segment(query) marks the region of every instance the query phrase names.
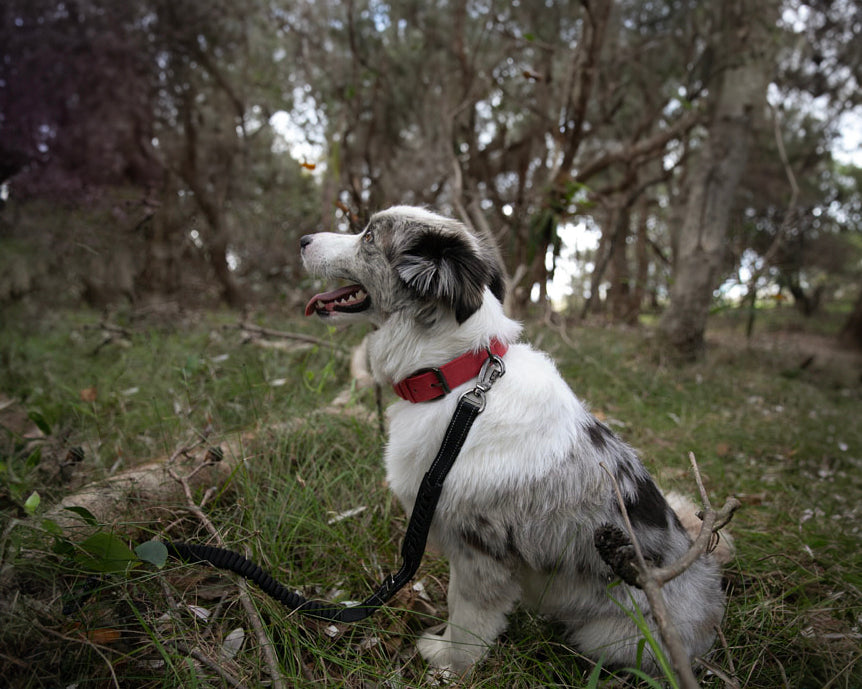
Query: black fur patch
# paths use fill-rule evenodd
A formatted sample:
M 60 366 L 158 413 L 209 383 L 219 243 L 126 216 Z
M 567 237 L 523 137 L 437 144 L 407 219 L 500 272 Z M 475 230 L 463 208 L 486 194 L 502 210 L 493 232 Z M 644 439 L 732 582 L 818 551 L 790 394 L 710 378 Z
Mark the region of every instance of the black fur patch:
M 607 426 L 596 419 L 595 418 L 586 428 L 591 443 L 599 450 L 606 450 L 609 444 L 609 441 L 615 438 L 614 434 Z
M 505 301 L 506 287 L 505 279 L 499 268 L 495 266 L 492 272 L 490 280 L 489 287 L 493 295 L 502 303 Z
M 488 265 L 472 246 L 459 235 L 436 232 L 424 232 L 405 248 L 395 267 L 407 286 L 424 298 L 442 302 L 454 310 L 457 321 L 461 324 L 481 306 L 485 286 L 490 284 L 492 276 Z
M 634 496 L 625 500 L 626 510 L 634 527 L 641 525 L 655 528 L 666 529 L 668 525 L 667 516 L 668 506 L 663 496 L 652 480 L 647 477 L 638 477 L 635 482 L 635 492 Z

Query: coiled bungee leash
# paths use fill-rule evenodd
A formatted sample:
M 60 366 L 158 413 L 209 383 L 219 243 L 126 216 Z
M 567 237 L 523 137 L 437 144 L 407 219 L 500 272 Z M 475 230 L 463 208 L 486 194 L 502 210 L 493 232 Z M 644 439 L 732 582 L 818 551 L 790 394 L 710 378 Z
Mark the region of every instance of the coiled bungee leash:
M 274 579 L 259 566 L 236 552 L 222 548 L 184 543 L 164 542 L 170 555 L 188 562 L 206 562 L 218 568 L 233 572 L 255 583 L 262 591 L 288 608 L 309 616 L 334 622 L 350 623 L 365 619 L 383 605 L 412 579 L 419 567 L 423 556 L 432 519 L 446 478 L 455 461 L 476 418 L 485 409 L 485 394 L 506 370 L 501 357 L 488 350 L 488 357 L 483 364 L 475 387 L 461 396 L 440 448 L 430 468 L 422 480 L 401 548 L 402 564 L 397 573 L 389 575 L 373 594 L 357 605 L 348 607 L 335 603 L 308 599 L 286 587 Z

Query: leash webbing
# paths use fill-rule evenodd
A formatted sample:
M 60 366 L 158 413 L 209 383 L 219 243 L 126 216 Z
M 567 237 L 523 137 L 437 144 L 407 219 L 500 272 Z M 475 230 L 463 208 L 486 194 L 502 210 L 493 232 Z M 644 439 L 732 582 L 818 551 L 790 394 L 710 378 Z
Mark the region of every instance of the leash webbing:
M 255 583 L 262 591 L 288 608 L 319 619 L 347 623 L 363 620 L 383 605 L 414 576 L 421 563 L 434 513 L 441 494 L 445 479 L 453 465 L 476 418 L 484 409 L 486 392 L 505 371 L 502 360 L 491 352 L 480 374 L 477 386 L 460 398 L 455 413 L 450 421 L 440 448 L 431 466 L 422 479 L 401 549 L 402 565 L 394 575 L 390 574 L 374 593 L 359 604 L 349 607 L 329 602 L 308 599 L 286 587 L 274 579 L 259 566 L 238 553 L 230 550 L 211 546 L 183 543 L 165 542 L 169 554 L 188 562 L 207 562 L 218 568 L 233 572 Z

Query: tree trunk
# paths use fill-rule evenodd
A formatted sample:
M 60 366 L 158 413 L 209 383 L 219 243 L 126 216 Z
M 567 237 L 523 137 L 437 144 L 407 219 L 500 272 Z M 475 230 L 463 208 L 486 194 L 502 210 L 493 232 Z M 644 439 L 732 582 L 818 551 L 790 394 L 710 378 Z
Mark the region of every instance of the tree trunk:
M 637 324 L 646 293 L 647 285 L 649 278 L 649 262 L 647 226 L 648 214 L 648 199 L 644 196 L 638 201 L 637 212 L 636 240 L 635 251 L 635 278 L 634 287 L 630 292 L 627 312 L 625 316 L 625 321 L 629 326 Z
M 716 48 L 731 63 L 720 78 L 714 110 L 705 140 L 688 178 L 688 197 L 679 239 L 674 278 L 670 294 L 670 304 L 660 322 L 660 332 L 674 354 L 682 360 L 694 360 L 703 354 L 706 322 L 714 291 L 718 287 L 724 265 L 726 232 L 730 213 L 740 178 L 746 165 L 754 125 L 766 106 L 765 95 L 772 65 L 771 44 L 767 31 L 773 27 L 777 10 L 772 1 L 763 3 L 729 3 L 723 8 L 726 13 L 720 46 Z
M 815 314 L 819 308 L 824 286 L 819 285 L 812 290 L 810 294 L 806 293 L 798 278 L 795 278 L 788 282 L 788 288 L 794 300 L 794 306 L 800 314 L 807 318 L 809 318 Z
M 602 228 L 602 233 L 595 254 L 594 267 L 590 277 L 590 290 L 580 313 L 580 320 L 584 320 L 591 311 L 598 311 L 596 304 L 600 303 L 599 289 L 614 250 L 614 242 L 616 235 L 614 230 L 619 211 L 616 206 L 606 209 L 605 217 L 606 221 Z
M 845 323 L 839 336 L 839 341 L 846 346 L 858 349 L 862 349 L 862 290 L 859 295 L 856 301 L 853 310 Z
M 220 287 L 220 293 L 222 298 L 230 308 L 241 309 L 246 303 L 245 294 L 236 280 L 230 268 L 228 261 L 228 233 L 224 225 L 226 221 L 223 215 L 210 218 L 212 237 L 208 244 L 207 251 L 210 263 L 213 269 Z
M 610 274 L 610 287 L 608 293 L 608 305 L 612 320 L 617 323 L 625 321 L 629 307 L 629 301 L 631 290 L 631 273 L 628 258 L 627 243 L 630 227 L 629 205 L 623 205 L 617 209 L 615 221 L 612 229 L 613 237 L 609 262 Z

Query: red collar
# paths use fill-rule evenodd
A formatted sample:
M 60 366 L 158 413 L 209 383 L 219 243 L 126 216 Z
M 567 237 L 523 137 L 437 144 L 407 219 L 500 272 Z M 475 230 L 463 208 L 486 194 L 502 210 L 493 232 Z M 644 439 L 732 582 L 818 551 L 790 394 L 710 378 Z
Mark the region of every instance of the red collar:
M 453 389 L 478 376 L 482 366 L 489 357 L 489 353 L 502 357 L 508 349 L 507 345 L 493 339 L 489 348 L 466 353 L 439 367 L 423 369 L 406 378 L 393 386 L 395 393 L 402 398 L 413 403 L 428 401 L 444 396 Z

